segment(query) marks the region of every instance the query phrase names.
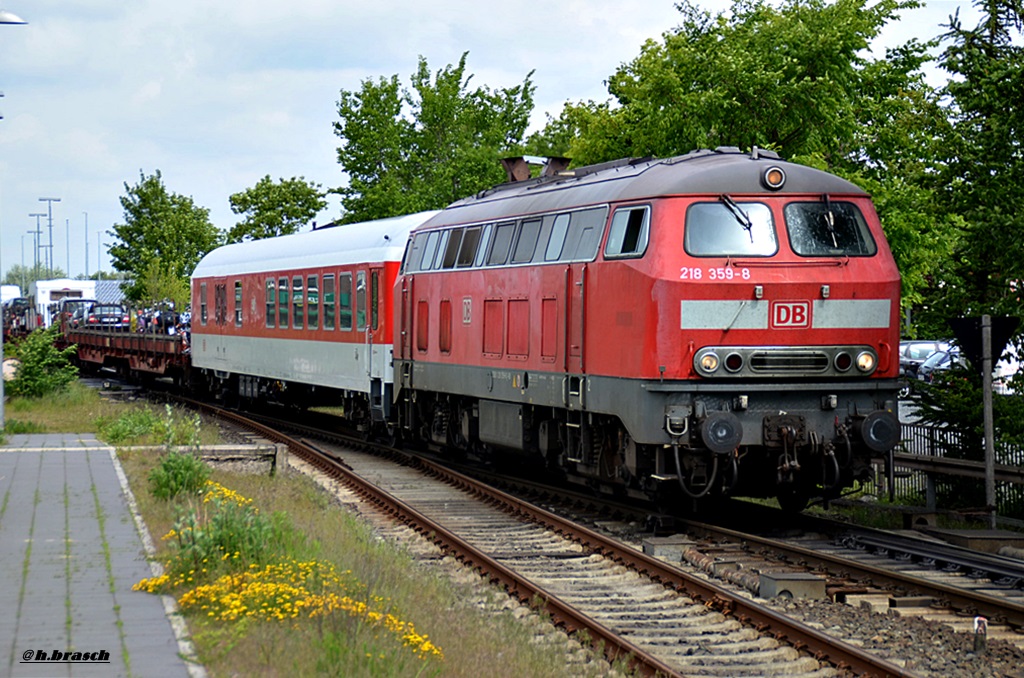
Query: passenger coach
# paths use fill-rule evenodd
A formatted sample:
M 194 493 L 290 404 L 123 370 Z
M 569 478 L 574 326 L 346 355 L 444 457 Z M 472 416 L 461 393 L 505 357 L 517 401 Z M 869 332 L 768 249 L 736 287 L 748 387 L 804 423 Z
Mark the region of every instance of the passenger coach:
M 228 245 L 212 251 L 199 262 L 192 276 L 192 366 L 228 398 L 276 400 L 301 405 L 344 404 L 348 415 L 365 426 L 385 420 L 390 415 L 392 376 L 392 320 L 391 292 L 411 229 L 437 213 L 428 212 L 366 223 L 342 225 L 287 236 Z

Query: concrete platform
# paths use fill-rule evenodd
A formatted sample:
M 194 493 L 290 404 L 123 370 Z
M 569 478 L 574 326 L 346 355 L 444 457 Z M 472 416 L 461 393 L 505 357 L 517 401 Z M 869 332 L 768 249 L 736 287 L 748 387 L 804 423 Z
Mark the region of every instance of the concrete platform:
M 1024 547 L 1024 537 L 1021 533 L 1002 530 L 965 530 L 930 528 L 924 528 L 923 531 L 957 546 L 974 550 L 992 553 L 997 553 L 1002 547 L 1007 546 L 1020 549 Z
M 7 435 L 7 444 L 0 448 L 0 642 L 0 675 L 17 677 L 58 676 L 188 676 L 198 678 L 206 675 L 203 667 L 182 658 L 194 656 L 185 627 L 175 611 L 173 598 L 130 590 L 137 581 L 156 574 L 146 556 L 153 548 L 148 533 L 133 511 L 134 502 L 113 449 L 88 434 Z

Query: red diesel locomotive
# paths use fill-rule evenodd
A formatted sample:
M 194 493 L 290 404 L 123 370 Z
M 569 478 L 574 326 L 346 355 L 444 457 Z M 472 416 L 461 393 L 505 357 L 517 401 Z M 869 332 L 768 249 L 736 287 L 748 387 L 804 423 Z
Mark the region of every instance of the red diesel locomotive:
M 535 461 L 604 492 L 669 501 L 722 496 L 777 496 L 784 505 L 799 509 L 812 497 L 832 498 L 868 472 L 871 458 L 891 449 L 901 437 L 897 412 L 899 276 L 869 196 L 854 185 L 828 173 L 783 161 L 774 153 L 721 148 L 661 160 L 627 160 L 564 171 L 550 162 L 543 176 L 514 181 L 454 203 L 444 210 L 222 247 L 206 256 L 194 270 L 190 383 L 204 383 L 226 397 L 300 404 L 340 404 L 356 424 L 467 454 L 511 463 Z
M 901 438 L 897 410 L 899 275 L 869 195 L 849 182 L 812 168 L 784 162 L 774 153 L 724 148 L 660 160 L 625 160 L 512 182 L 455 203 L 414 229 L 395 288 L 394 418 L 410 435 L 477 454 L 532 457 L 602 491 L 645 497 L 777 496 L 784 505 L 801 509 L 812 496 L 832 498 L 868 472 L 871 455 L 889 451 Z

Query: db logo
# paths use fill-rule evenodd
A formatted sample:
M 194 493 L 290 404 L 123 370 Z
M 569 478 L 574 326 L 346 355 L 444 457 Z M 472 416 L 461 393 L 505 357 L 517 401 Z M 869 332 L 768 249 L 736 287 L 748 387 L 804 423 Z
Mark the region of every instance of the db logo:
M 771 307 L 771 328 L 801 329 L 810 327 L 810 304 L 806 301 L 779 301 L 773 303 Z

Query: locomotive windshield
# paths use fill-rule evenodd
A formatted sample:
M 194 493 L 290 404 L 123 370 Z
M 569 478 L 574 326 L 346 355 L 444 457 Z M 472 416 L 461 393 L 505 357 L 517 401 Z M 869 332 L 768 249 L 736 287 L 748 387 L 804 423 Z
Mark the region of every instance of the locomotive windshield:
M 726 201 L 694 203 L 687 209 L 684 243 L 685 252 L 695 256 L 773 256 L 778 248 L 774 226 L 769 208 L 761 203 L 736 203 L 731 198 Z
M 846 202 L 831 202 L 826 195 L 821 202 L 802 202 L 790 203 L 785 207 L 784 214 L 792 248 L 799 256 L 870 256 L 876 254 L 877 248 L 861 212 L 854 204 Z

